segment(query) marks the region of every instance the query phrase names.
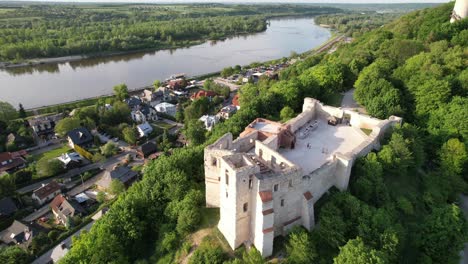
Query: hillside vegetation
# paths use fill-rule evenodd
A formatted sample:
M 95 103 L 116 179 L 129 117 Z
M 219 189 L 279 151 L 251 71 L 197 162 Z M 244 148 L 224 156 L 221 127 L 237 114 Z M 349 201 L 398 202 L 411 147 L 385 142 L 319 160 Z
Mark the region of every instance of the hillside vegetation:
M 286 253 L 284 263 L 456 263 L 459 251 L 467 239 L 465 218 L 456 203 L 459 193 L 466 190 L 467 171 L 468 113 L 467 20 L 452 24 L 448 23 L 453 4 L 446 4 L 435 8 L 414 12 L 382 28 L 370 32 L 352 42 L 341 47 L 333 54 L 308 57 L 282 72 L 279 81 L 262 80 L 257 84 L 248 84 L 241 88 L 241 110 L 206 136 L 208 140 L 203 144 L 175 150 L 173 155 L 162 157 L 146 166 L 143 179 L 118 198 L 109 212 L 77 241 L 61 263 L 174 263 L 177 249 L 188 251 L 183 239 L 199 227 L 204 200 L 203 147 L 228 131 L 237 136 L 250 121 L 259 116 L 279 120 L 281 111 L 285 106 L 299 112 L 304 96 L 314 97 L 326 102 L 336 93 L 356 87 L 356 99 L 363 104 L 371 115 L 381 118 L 394 114 L 405 118 L 406 123 L 386 139 L 381 150 L 359 160 L 354 169 L 348 192 L 332 192 L 316 204 L 317 227 L 310 233 L 299 228 L 288 237 L 285 243 L 276 243 L 275 248 Z M 218 242 L 210 240 L 195 251 L 188 263 L 263 263 L 257 252 L 253 250 L 237 259 L 231 259 Z

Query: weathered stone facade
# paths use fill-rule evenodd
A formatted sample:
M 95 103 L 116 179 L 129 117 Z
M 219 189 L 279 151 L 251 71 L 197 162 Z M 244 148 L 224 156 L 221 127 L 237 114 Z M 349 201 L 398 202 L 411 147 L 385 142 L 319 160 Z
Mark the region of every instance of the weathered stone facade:
M 233 250 L 243 244 L 249 245 L 254 244 L 264 257 L 272 255 L 274 237 L 287 234 L 295 225 L 301 225 L 310 231 L 314 226 L 314 203 L 334 185 L 341 190 L 347 190 L 352 165 L 356 158 L 380 147 L 379 141 L 386 129 L 397 123 L 401 123 L 401 119 L 393 116 L 386 120 L 380 120 L 351 111 L 324 105 L 312 98 L 305 98 L 303 112 L 293 119 L 284 124 L 258 118 L 248 126 L 238 139 L 234 140 L 230 132 L 205 149 L 206 206 L 220 208 L 220 220 L 218 227 Z M 331 118 L 337 122 L 337 126 L 326 124 Z M 361 129 L 373 130 L 367 136 Z

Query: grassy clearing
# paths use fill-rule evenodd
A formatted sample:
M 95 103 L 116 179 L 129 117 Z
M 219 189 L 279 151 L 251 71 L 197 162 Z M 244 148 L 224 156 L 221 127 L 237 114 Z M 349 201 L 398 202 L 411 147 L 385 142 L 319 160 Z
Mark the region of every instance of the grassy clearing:
M 34 155 L 33 158 L 34 161 L 37 161 L 43 158 L 50 159 L 52 159 L 58 157 L 62 154 L 70 151 L 71 150 L 69 146 L 65 145 L 63 145 L 63 146 L 56 149 L 51 150 L 40 154 Z
M 168 130 L 174 127 L 174 125 L 166 123 L 167 122 L 157 121 L 153 123 L 154 125 L 166 130 Z

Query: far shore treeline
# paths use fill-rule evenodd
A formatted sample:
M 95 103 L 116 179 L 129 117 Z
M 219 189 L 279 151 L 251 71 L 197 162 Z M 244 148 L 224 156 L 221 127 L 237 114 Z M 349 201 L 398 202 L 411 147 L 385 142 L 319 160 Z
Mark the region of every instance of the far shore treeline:
M 221 5 L 217 4 L 179 5 L 48 5 L 3 6 L 0 2 L 0 62 L 19 62 L 35 58 L 42 58 L 90 54 L 94 55 L 115 52 L 155 49 L 166 49 L 197 44 L 204 40 L 213 40 L 222 39 L 230 36 L 264 31 L 267 27 L 267 19 L 272 17 L 287 16 L 309 16 L 341 12 L 338 8 L 294 5 Z

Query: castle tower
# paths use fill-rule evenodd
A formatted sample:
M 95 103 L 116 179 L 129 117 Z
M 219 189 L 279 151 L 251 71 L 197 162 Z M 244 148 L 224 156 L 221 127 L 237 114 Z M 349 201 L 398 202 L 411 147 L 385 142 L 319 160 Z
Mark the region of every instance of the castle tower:
M 450 22 L 453 23 L 453 22 L 461 20 L 467 17 L 468 15 L 468 0 L 456 0 L 452 14 Z

